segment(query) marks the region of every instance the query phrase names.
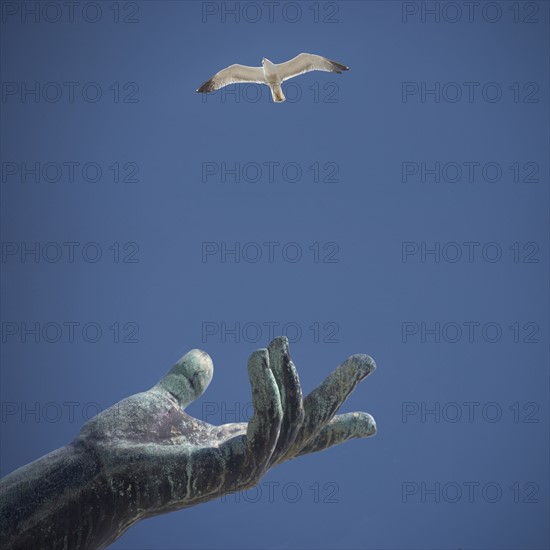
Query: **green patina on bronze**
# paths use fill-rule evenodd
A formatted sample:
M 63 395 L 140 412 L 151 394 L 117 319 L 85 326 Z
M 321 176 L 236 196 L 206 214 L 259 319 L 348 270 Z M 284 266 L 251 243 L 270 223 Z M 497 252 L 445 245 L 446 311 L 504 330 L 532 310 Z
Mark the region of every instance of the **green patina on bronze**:
M 375 369 L 374 361 L 368 355 L 353 355 L 328 376 L 324 382 L 303 400 L 297 371 L 290 358 L 287 338 L 281 337 L 251 355 L 248 366 L 254 412 L 250 422 L 215 426 L 187 415 L 183 409 L 203 394 L 212 379 L 213 365 L 208 353 L 193 349 L 178 361 L 165 377 L 149 390 L 124 399 L 87 422 L 73 442 L 15 471 L 0 481 L 0 511 L 1 547 L 13 549 L 45 548 L 82 549 L 105 548 L 141 519 L 196 505 L 232 492 L 254 487 L 271 467 L 298 456 L 323 450 L 353 438 L 368 437 L 376 432 L 375 420 L 367 413 L 334 414 L 360 381 Z

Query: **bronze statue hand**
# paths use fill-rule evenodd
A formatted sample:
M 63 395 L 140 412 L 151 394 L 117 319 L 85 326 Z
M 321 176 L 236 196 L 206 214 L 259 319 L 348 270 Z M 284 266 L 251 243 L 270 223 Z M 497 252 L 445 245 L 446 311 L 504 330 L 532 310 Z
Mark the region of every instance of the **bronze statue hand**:
M 281 337 L 272 341 L 268 348 L 254 351 L 248 363 L 254 413 L 249 423 L 237 423 L 215 426 L 187 415 L 183 409 L 203 394 L 212 379 L 213 365 L 208 354 L 200 350 L 191 350 L 151 389 L 124 399 L 87 422 L 73 443 L 15 471 L 1 481 L 0 526 L 2 530 L 2 544 L 11 548 L 103 548 L 114 541 L 133 524 L 144 518 L 195 505 L 234 491 L 254 487 L 269 469 L 286 460 L 325 449 L 353 438 L 372 436 L 376 431 L 375 421 L 368 413 L 358 412 L 339 415 L 335 413 L 358 383 L 375 369 L 374 361 L 368 355 L 353 355 L 328 376 L 324 382 L 303 400 L 297 371 L 290 358 L 287 338 Z

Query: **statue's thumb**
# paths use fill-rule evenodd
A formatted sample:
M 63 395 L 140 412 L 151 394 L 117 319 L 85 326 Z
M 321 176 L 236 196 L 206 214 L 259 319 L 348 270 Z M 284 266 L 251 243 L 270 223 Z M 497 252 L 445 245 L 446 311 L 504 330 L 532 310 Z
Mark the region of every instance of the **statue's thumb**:
M 210 383 L 213 375 L 213 364 L 209 355 L 204 351 L 197 349 L 193 349 L 179 359 L 168 373 L 158 382 L 154 388 L 160 388 L 170 393 L 182 408 L 183 408 L 202 395 Z

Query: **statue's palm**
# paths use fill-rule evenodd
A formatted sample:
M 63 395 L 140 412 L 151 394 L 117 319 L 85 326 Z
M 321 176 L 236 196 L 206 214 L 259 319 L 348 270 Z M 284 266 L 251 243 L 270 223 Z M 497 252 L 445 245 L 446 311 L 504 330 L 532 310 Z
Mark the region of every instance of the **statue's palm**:
M 142 517 L 192 505 L 221 496 L 226 493 L 256 485 L 269 468 L 300 455 L 319 451 L 353 438 L 374 435 L 376 428 L 373 418 L 366 413 L 358 412 L 339 415 L 335 413 L 357 384 L 375 369 L 374 361 L 367 355 L 352 355 L 315 390 L 303 400 L 297 372 L 290 358 L 287 338 L 276 338 L 267 348 L 253 352 L 248 365 L 254 411 L 250 422 L 215 426 L 188 415 L 182 410 L 204 392 L 212 377 L 213 369 L 210 357 L 203 351 L 193 350 L 184 356 L 160 382 L 146 392 L 136 394 L 119 402 L 87 423 L 79 435 L 78 440 L 102 457 L 106 468 L 119 472 L 120 486 L 116 490 L 134 492 L 135 512 Z

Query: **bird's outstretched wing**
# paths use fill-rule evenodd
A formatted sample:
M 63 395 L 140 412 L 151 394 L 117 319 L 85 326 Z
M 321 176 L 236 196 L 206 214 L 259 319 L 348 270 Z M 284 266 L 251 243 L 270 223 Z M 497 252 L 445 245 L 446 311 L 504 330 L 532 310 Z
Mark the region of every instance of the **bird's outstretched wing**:
M 302 53 L 294 58 L 284 63 L 276 65 L 282 81 L 284 81 L 304 73 L 311 71 L 318 70 L 322 71 L 340 73 L 349 69 L 349 67 L 318 55 L 306 53 Z
M 202 84 L 196 91 L 199 93 L 208 93 L 213 92 L 225 86 L 235 83 L 241 83 L 245 82 L 250 83 L 265 83 L 264 73 L 262 67 L 251 67 L 238 64 L 234 64 L 220 71 L 207 81 Z

